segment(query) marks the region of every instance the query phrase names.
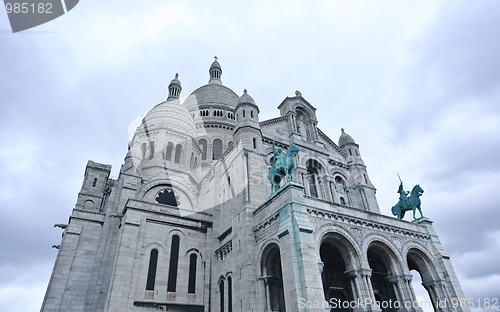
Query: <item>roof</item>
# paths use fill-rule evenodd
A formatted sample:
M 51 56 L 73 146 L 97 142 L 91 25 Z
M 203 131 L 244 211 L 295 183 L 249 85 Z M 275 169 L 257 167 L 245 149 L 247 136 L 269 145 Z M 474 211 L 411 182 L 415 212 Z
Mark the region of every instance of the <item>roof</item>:
M 190 94 L 186 99 L 183 104 L 186 109 L 190 111 L 200 107 L 217 104 L 227 106 L 234 109 L 239 101 L 239 96 L 233 91 L 227 87 L 220 84 L 207 84 L 197 89 Z

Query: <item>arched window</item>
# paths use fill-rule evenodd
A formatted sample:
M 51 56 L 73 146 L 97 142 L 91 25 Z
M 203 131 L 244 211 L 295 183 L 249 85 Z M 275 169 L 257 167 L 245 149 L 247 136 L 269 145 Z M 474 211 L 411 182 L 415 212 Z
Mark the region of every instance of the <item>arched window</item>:
M 195 165 L 194 161 L 196 160 L 194 160 L 195 156 L 194 158 L 194 154 L 192 151 L 190 161 L 190 169 L 194 169 Z
M 207 140 L 205 139 L 200 139 L 198 143 L 202 151 L 202 160 L 206 160 L 207 158 Z
M 308 169 L 307 174 L 307 176 L 309 187 L 310 196 L 318 198 L 318 194 L 316 184 L 315 172 L 312 172 L 314 171 Z
M 172 155 L 174 144 L 172 142 L 168 142 L 166 151 L 165 155 L 165 159 L 168 161 L 170 161 L 172 159 Z
M 92 185 L 92 187 L 95 187 L 97 182 L 97 178 L 94 178 Z
M 168 186 L 167 188 L 160 191 L 155 198 L 156 202 L 160 204 L 171 205 L 169 206 L 177 207 L 179 203 L 178 198 L 178 197 L 174 192 L 171 186 Z
M 197 259 L 197 255 L 193 253 L 193 254 L 190 255 L 189 274 L 188 281 L 188 293 L 193 294 L 195 293 L 196 283 L 196 275 Z
M 179 247 L 180 243 L 180 239 L 178 235 L 173 235 L 172 238 L 171 246 L 171 250 L 169 266 L 169 270 L 167 287 L 167 291 L 170 292 L 176 292 L 176 284 L 178 267 Z
M 253 148 L 256 149 L 256 138 L 253 138 Z
M 213 160 L 217 160 L 221 158 L 222 154 L 222 140 L 220 139 L 215 139 L 213 142 Z
M 182 150 L 182 146 L 181 144 L 177 144 L 175 150 L 175 156 L 174 160 L 176 163 L 180 163 L 181 159 Z
M 155 146 L 153 141 L 149 142 L 149 158 L 150 160 L 153 159 L 154 155 Z
M 342 197 L 340 197 L 340 204 L 345 205 L 346 203 L 344 198 Z
M 322 168 L 321 164 L 317 161 L 313 159 L 309 159 L 306 164 L 307 172 L 307 179 L 309 190 L 310 196 L 313 197 L 320 198 L 320 189 L 318 189 L 319 186 L 321 181 L 319 179 L 319 174 L 322 170 Z
M 221 279 L 219 283 L 220 301 L 220 312 L 224 312 L 224 281 Z
M 230 275 L 227 279 L 228 297 L 228 312 L 232 312 L 232 279 Z
M 144 160 L 146 157 L 147 145 L 146 143 L 142 143 L 140 148 L 141 150 L 142 158 L 140 159 Z
M 146 287 L 146 290 L 154 290 L 156 273 L 157 267 L 158 254 L 158 250 L 156 249 L 152 249 L 150 254 L 150 258 L 148 271 Z
M 253 109 L 251 112 L 251 118 L 253 118 Z
M 86 200 L 84 203 L 84 207 L 82 208 L 89 210 L 93 209 L 94 207 L 94 202 L 91 200 Z

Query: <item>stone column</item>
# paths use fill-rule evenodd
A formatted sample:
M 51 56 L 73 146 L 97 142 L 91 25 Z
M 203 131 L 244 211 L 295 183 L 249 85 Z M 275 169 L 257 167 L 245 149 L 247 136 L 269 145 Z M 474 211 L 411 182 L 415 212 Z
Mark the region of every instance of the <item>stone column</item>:
M 420 312 L 423 310 L 419 307 L 414 307 L 413 303 L 416 301 L 416 297 L 411 286 L 412 274 L 404 274 L 402 275 L 395 275 L 390 277 L 389 280 L 394 287 L 395 292 L 399 303 L 401 305 L 401 309 L 398 311 L 405 311 Z
M 271 303 L 270 292 L 270 288 L 269 277 L 265 276 L 267 277 L 262 277 L 263 284 L 264 290 L 264 297 L 265 295 L 264 301 L 266 305 L 266 311 L 271 311 Z
M 375 303 L 376 301 L 374 295 L 374 293 L 371 282 L 371 274 L 372 270 L 368 268 L 363 268 L 356 271 L 355 279 L 360 298 L 362 298 L 363 307 L 361 311 L 367 311 L 380 312 L 381 310 Z
M 427 218 L 423 217 L 415 221 L 416 224 L 422 225 L 431 238 L 431 242 L 434 247 L 436 252 L 435 257 L 439 266 L 439 268 L 444 275 L 448 277 L 446 281 L 441 281 L 442 285 L 439 295 L 444 296 L 442 300 L 447 298 L 450 303 L 452 299 L 459 300 L 465 297 L 462 290 L 450 261 L 450 257 L 441 245 L 439 238 L 432 225 L 433 222 Z M 463 312 L 471 312 L 468 307 L 463 308 L 457 307 L 454 311 Z
M 422 284 L 426 290 L 427 290 L 432 304 L 435 311 L 439 311 L 438 308 L 438 301 L 436 297 L 437 297 L 434 289 L 434 284 L 433 282 L 429 282 L 427 283 L 422 283 Z
M 445 285 L 445 281 L 439 280 L 432 280 L 430 281 L 426 281 L 422 283 L 422 284 L 429 294 L 429 296 L 434 307 L 435 311 L 454 311 L 451 304 L 451 297 L 447 291 Z
M 304 192 L 305 195 L 310 196 L 309 182 L 306 175 L 308 175 L 305 173 L 301 173 L 302 178 L 303 182 Z
M 330 185 L 331 181 L 330 181 L 328 176 L 324 176 L 323 178 L 322 176 L 322 182 L 324 197 L 323 199 L 328 201 L 333 202 L 333 198 L 331 192 Z
M 317 122 L 313 121 L 310 122 L 310 127 L 309 127 L 312 133 L 311 134 L 311 141 L 317 141 L 318 139 Z
M 371 276 L 371 270 L 367 269 L 355 270 L 345 272 L 349 279 L 353 292 L 354 299 L 358 305 L 356 307 L 353 311 L 381 311 L 375 304 L 375 300 L 371 286 L 370 278 Z
M 296 121 L 296 117 L 295 113 L 290 113 L 290 118 L 288 119 L 290 124 L 290 127 L 292 131 L 292 133 L 299 133 L 297 132 Z

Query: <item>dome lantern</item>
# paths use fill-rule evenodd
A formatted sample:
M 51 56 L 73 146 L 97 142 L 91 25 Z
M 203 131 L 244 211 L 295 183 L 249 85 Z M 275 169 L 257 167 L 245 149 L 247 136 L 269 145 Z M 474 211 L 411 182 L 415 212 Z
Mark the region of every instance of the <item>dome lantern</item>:
M 211 65 L 209 70 L 210 76 L 209 84 L 222 84 L 221 80 L 222 70 L 220 64 L 219 64 L 217 56 L 213 57 L 215 58 L 214 62 Z
M 177 73 L 176 72 L 175 77 L 170 83 L 168 87 L 169 93 L 167 100 L 168 101 L 172 99 L 179 99 L 180 94 L 182 90 L 181 84 L 179 79 L 178 78 L 179 74 Z

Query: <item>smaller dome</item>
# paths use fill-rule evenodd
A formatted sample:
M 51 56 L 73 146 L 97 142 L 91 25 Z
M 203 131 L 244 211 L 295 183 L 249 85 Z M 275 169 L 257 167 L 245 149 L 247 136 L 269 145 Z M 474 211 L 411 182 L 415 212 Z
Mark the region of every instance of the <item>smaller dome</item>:
M 213 63 L 211 64 L 210 69 L 216 68 L 221 69 L 221 66 L 217 60 L 217 57 L 215 57 L 215 59 Z
M 178 99 L 174 99 L 160 103 L 152 108 L 146 115 L 143 120 L 142 125 L 144 127 L 149 127 L 169 129 L 188 136 L 196 137 L 196 127 L 190 113 L 180 103 Z
M 343 128 L 342 127 L 341 132 L 342 132 L 339 138 L 338 144 L 340 148 L 341 147 L 347 144 L 356 144 L 354 140 L 350 135 L 345 132 Z
M 254 100 L 251 96 L 247 94 L 247 90 L 245 88 L 244 93 L 239 99 L 237 104 L 248 103 L 255 105 L 256 105 Z

